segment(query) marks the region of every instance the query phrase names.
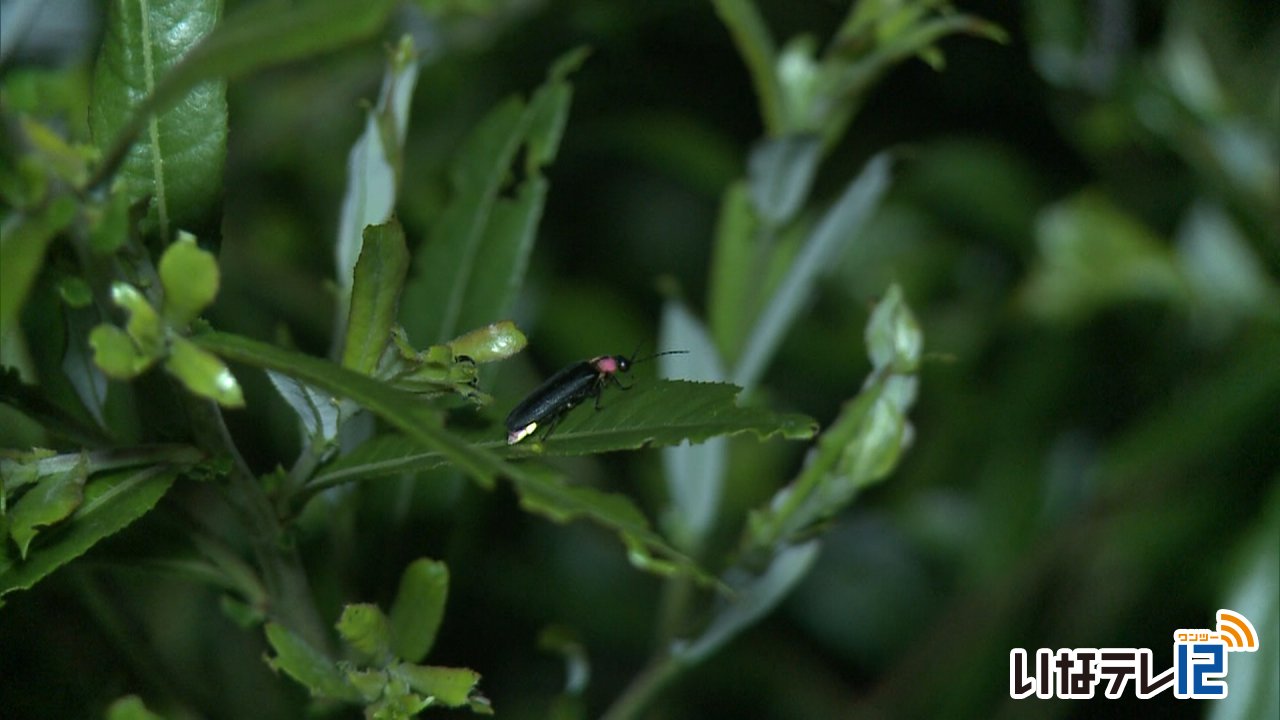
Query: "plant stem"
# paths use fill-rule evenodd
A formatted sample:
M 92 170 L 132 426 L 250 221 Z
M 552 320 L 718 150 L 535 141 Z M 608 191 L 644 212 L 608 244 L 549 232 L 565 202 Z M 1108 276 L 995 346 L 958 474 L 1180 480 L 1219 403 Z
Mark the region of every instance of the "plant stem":
M 602 720 L 630 720 L 638 717 L 656 695 L 674 680 L 686 666 L 669 655 L 664 655 L 653 659 L 645 669 L 635 677 L 625 691 L 602 716 Z
M 316 608 L 300 558 L 294 548 L 285 542 L 283 529 L 262 486 L 247 465 L 230 436 L 218 406 L 211 401 L 198 399 L 184 393 L 198 443 L 211 454 L 229 456 L 232 461 L 228 484 L 225 488 L 229 500 L 244 525 L 269 598 L 269 614 L 277 621 L 302 637 L 315 648 L 325 651 L 330 647 L 328 634 Z

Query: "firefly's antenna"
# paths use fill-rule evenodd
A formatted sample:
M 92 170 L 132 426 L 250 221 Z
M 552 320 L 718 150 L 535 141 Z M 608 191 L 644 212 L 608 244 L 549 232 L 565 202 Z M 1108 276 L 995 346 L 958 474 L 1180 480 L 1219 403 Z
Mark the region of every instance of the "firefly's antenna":
M 683 354 L 687 354 L 690 352 L 686 350 L 674 350 L 672 351 L 666 351 L 657 353 L 638 359 L 633 359 L 629 362 L 633 364 L 648 361 L 666 355 Z

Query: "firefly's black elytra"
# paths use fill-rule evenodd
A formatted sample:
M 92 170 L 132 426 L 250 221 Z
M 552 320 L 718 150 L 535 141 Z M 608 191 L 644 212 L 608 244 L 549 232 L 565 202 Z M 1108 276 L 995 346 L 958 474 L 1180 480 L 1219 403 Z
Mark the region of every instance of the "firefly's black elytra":
M 555 373 L 531 393 L 510 412 L 505 421 L 508 445 L 516 444 L 541 428 L 545 428 L 543 438 L 547 437 L 565 414 L 588 397 L 595 395 L 595 409 L 600 410 L 600 398 L 605 386 L 611 382 L 623 390 L 630 389 L 630 385 L 622 385 L 617 373 L 629 372 L 632 364 L 649 360 L 662 355 L 682 353 L 686 351 L 668 351 L 637 360 L 620 355 L 604 355 L 570 365 Z

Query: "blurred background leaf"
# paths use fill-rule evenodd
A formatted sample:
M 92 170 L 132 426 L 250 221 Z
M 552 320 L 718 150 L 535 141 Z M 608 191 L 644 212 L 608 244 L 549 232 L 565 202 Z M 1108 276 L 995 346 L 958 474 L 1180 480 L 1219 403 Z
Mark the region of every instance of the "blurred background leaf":
M 870 159 L 887 150 L 894 158 L 893 179 L 855 237 L 830 258 L 760 371 L 750 403 L 831 423 L 871 370 L 862 335 L 873 303 L 896 281 L 926 336 L 911 448 L 891 480 L 868 487 L 824 526 L 820 551 L 793 561 L 803 574 L 772 613 L 669 686 L 653 707 L 653 717 L 1274 717 L 1277 535 L 1280 227 L 1280 22 L 1273 3 L 1197 0 L 1174 3 L 974 0 L 957 8 L 1006 29 L 1008 45 L 962 35 L 909 48 L 945 70 L 912 59 L 882 67 L 813 172 L 755 190 L 802 187 L 807 199 L 758 272 L 709 279 L 756 250 L 712 240 L 758 229 L 750 160 L 763 139 L 784 136 L 784 97 L 777 63 L 801 82 L 827 56 L 849 66 L 860 58 L 835 38 L 875 36 L 854 14 L 915 3 L 756 2 L 770 49 L 739 54 L 754 20 L 725 29 L 732 2 L 420 2 L 389 12 L 384 34 L 360 44 L 319 32 L 307 42 L 335 51 L 318 56 L 270 43 L 292 15 L 244 36 L 262 48 L 229 69 L 218 301 L 204 314 L 218 329 L 258 338 L 284 337 L 301 351 L 322 356 L 333 341 L 334 234 L 347 181 L 346 153 L 366 127 L 359 100 L 377 98 L 389 43 L 409 31 L 422 61 L 409 110 L 397 213 L 414 256 L 424 257 L 455 191 L 448 176 L 458 148 L 502 99 L 540 86 L 555 59 L 584 43 L 593 53 L 571 76 L 573 100 L 553 162 L 531 172 L 519 152 L 493 177 L 500 203 L 545 179 L 548 193 L 522 287 L 496 319 L 512 318 L 531 341 L 492 381 L 493 407 L 449 419 L 458 435 L 492 428 L 530 387 L 568 363 L 653 342 L 664 303 L 674 298 L 706 324 L 725 365 L 733 369 L 753 323 L 807 234 Z M 652 657 L 667 582 L 633 570 L 615 537 L 584 524 L 554 525 L 520 511 L 520 495 L 503 485 L 488 493 L 441 468 L 398 467 L 406 482 L 364 482 L 315 497 L 293 535 L 325 618 L 354 598 L 393 599 L 405 567 L 418 557 L 438 558 L 450 567 L 448 606 L 429 659 L 483 672 L 482 689 L 505 718 L 544 718 L 565 686 L 563 662 L 536 647 L 547 624 L 567 625 L 591 659 L 590 679 L 572 698 L 587 718 L 602 714 Z M 177 532 L 155 511 L 29 592 L 7 594 L 0 616 L 0 705 L 10 717 L 97 717 L 126 692 L 163 717 L 298 717 L 307 692 L 263 669 L 264 642 L 223 613 L 223 590 L 131 566 Z M 1245 612 L 1263 636 L 1259 653 L 1231 657 L 1231 702 L 1211 707 L 1172 699 L 1047 703 L 1007 698 L 1010 647 L 1151 647 L 1158 667 L 1167 667 L 1172 629 L 1207 626 L 1220 606 Z M 84 2 L 71 11 L 6 16 L 0 97 L 7 137 L 19 112 L 84 143 L 94 53 L 106 25 L 103 9 Z M 10 232 L 59 209 L 39 204 L 63 181 L 65 152 L 18 162 L 29 141 L 0 145 L 5 238 L 1 319 L 30 329 L 25 346 L 0 337 L 5 364 L 25 366 L 44 389 L 58 388 L 69 325 L 55 276 L 10 265 Z M 804 462 L 801 444 L 729 438 L 717 507 L 698 556 L 729 564 L 748 510 L 763 506 Z M 642 518 L 660 517 L 675 496 L 691 512 L 703 487 L 672 490 L 657 452 L 550 458 L 553 468 L 593 494 L 624 495 Z M 265 475 L 300 449 L 295 415 L 259 372 L 238 373 L 250 412 L 228 412 L 230 430 L 250 466 Z M 0 435 L 20 448 L 50 437 L 31 418 L 60 418 L 61 431 L 93 436 L 71 384 L 36 405 L 6 373 Z M 102 416 L 114 432 L 164 426 L 175 414 L 132 418 L 118 409 L 129 387 L 106 382 Z M 431 327 L 430 307 L 408 301 L 400 321 Z M 229 0 L 223 27 L 259 3 Z M 66 266 L 66 252 L 41 240 L 51 266 Z

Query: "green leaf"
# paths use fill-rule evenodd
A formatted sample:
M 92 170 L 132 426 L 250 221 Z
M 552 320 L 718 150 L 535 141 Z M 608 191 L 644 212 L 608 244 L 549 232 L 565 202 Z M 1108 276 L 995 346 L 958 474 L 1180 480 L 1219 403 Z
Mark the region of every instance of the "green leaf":
M 419 70 L 419 64 L 411 37 L 406 35 L 389 54 L 388 63 L 376 107 L 366 113 L 365 130 L 350 150 L 347 165 L 347 187 L 343 197 L 335 248 L 337 284 L 341 290 L 340 299 L 351 288 L 357 263 L 368 227 L 385 223 L 392 218 L 402 171 L 402 147 L 410 114 L 411 102 Z
M 788 330 L 812 294 L 817 279 L 822 273 L 835 265 L 842 251 L 857 238 L 878 205 L 890 182 L 890 159 L 882 154 L 872 158 L 813 230 L 777 290 L 769 300 L 748 337 L 746 345 L 732 375 L 733 381 L 747 389 L 753 388 L 763 374 Z
M 183 328 L 198 316 L 216 298 L 220 280 L 218 264 L 213 255 L 197 246 L 194 236 L 184 232 L 179 234 L 178 240 L 166 249 L 159 262 L 158 271 L 164 292 L 163 315 L 170 323 Z
M 820 138 L 811 134 L 790 134 L 775 138 L 762 140 L 752 149 L 748 163 L 749 188 L 752 204 L 759 216 L 769 225 L 780 226 L 794 218 L 808 196 L 821 159 L 822 145 Z
M 758 222 L 752 209 L 748 184 L 740 180 L 727 188 L 722 199 L 715 232 L 708 302 L 708 321 L 722 357 L 736 358 L 745 342 L 756 303 L 754 299 L 759 291 L 757 275 L 752 266 L 756 251 L 755 239 Z
M 571 95 L 566 76 L 586 57 L 583 50 L 575 50 L 554 63 L 548 78 L 527 106 L 517 98 L 509 98 L 484 117 L 459 148 L 450 172 L 454 194 L 415 261 L 415 276 L 406 289 L 405 306 L 414 308 L 414 315 L 402 318 L 414 338 L 430 344 L 443 343 L 463 329 L 479 327 L 507 316 L 523 278 L 549 185 L 540 173 L 558 146 Z M 524 180 L 504 192 L 520 149 L 527 146 Z
M 795 586 L 807 573 L 816 559 L 821 546 L 819 540 L 811 540 L 799 545 L 785 547 L 772 558 L 767 569 L 758 576 L 735 572 L 729 578 L 730 594 L 720 600 L 712 620 L 695 640 L 675 644 L 673 655 L 681 663 L 692 664 L 700 662 L 723 646 L 728 641 L 769 613 Z
M 711 437 L 753 432 L 762 440 L 778 434 L 787 439 L 808 439 L 816 433 L 817 425 L 812 419 L 800 414 L 779 414 L 761 407 L 741 407 L 735 401 L 740 389 L 732 384 L 665 380 L 651 382 L 642 381 L 628 393 L 605 392 L 598 412 L 590 404 L 569 413 L 543 445 L 547 455 L 574 455 L 676 445 L 682 442 L 699 443 Z
M 159 316 L 144 295 L 131 285 L 123 282 L 115 282 L 112 286 L 112 299 L 115 304 L 128 312 L 129 316 L 125 329 L 140 354 L 149 360 L 157 359 L 164 354 L 164 328 Z
M 142 373 L 154 362 L 153 358 L 141 355 L 131 337 L 123 330 L 111 324 L 101 324 L 94 328 L 90 334 L 88 341 L 94 353 L 94 362 L 106 375 L 117 379 L 128 380 Z
M 365 228 L 360 256 L 355 268 L 342 360 L 342 366 L 367 375 L 372 375 L 386 346 L 390 341 L 401 290 L 408 267 L 409 258 L 402 229 L 398 221 L 393 221 Z
M 1138 300 L 1185 303 L 1189 296 L 1190 284 L 1170 249 L 1146 227 L 1101 195 L 1085 192 L 1042 211 L 1035 233 L 1040 256 L 1024 285 L 1022 298 L 1028 311 L 1034 315 L 1053 320 L 1078 321 L 1110 304 Z
M 150 466 L 144 468 L 116 471 L 94 477 L 86 486 L 82 502 L 72 517 L 47 534 L 24 561 L 16 564 L 0 559 L 0 596 L 19 589 L 28 589 L 45 576 L 84 553 L 97 542 L 119 531 L 149 511 L 171 486 L 179 471 L 167 466 Z
M 392 650 L 397 657 L 416 664 L 426 657 L 434 643 L 438 629 L 442 621 L 448 592 L 449 578 L 448 568 L 444 563 L 421 557 L 413 562 L 404 571 L 390 617 Z
M 1231 662 L 1230 691 L 1227 697 L 1215 701 L 1207 716 L 1208 720 L 1240 720 L 1275 717 L 1280 713 L 1280 689 L 1274 680 L 1280 669 L 1280 646 L 1274 641 L 1280 634 L 1280 595 L 1275 591 L 1280 585 L 1280 484 L 1276 475 L 1263 513 L 1226 565 L 1235 568 L 1220 607 L 1243 615 L 1252 622 L 1260 637 L 1256 650 Z
M 697 555 L 708 533 L 713 529 L 719 510 L 724 476 L 728 460 L 727 438 L 717 437 L 701 443 L 667 447 L 662 450 L 665 483 L 669 504 L 662 517 L 665 534 L 682 550 Z M 704 326 L 679 302 L 669 301 L 664 308 L 658 347 L 687 349 L 688 353 L 662 356 L 658 361 L 662 375 L 705 381 L 724 379 L 725 372 L 713 342 Z
M 169 239 L 172 227 L 186 225 L 202 216 L 221 193 L 223 163 L 226 155 L 227 112 L 224 80 L 207 78 L 174 94 L 175 107 L 146 118 L 144 137 L 129 150 L 120 173 L 130 202 L 149 197 L 162 238 Z M 89 121 L 98 148 L 104 149 L 113 142 L 164 78 L 199 42 L 212 32 L 222 12 L 222 0 L 114 0 L 109 4 L 106 32 L 95 69 Z
M 760 408 L 740 408 L 733 403 L 738 389 L 726 384 L 661 381 L 653 388 L 626 395 L 624 401 L 639 403 L 639 407 L 615 414 L 603 405 L 599 413 L 583 409 L 575 410 L 546 442 L 536 445 L 527 442 L 512 447 L 499 438 L 475 439 L 474 445 L 508 457 L 576 455 L 674 445 L 686 441 L 701 442 L 713 436 L 755 432 L 762 440 L 778 433 L 789 439 L 807 439 L 817 431 L 813 419 L 797 414 L 779 415 Z M 325 468 L 313 481 L 319 488 L 358 480 L 427 470 L 445 463 L 445 458 L 438 453 L 427 450 L 413 440 L 399 435 L 384 435 L 372 439 Z M 674 418 L 671 411 L 683 407 L 688 418 Z M 584 425 L 575 419 L 575 415 L 588 422 Z
M 616 531 L 627 548 L 629 561 L 639 569 L 665 576 L 685 574 L 705 584 L 713 584 L 714 580 L 697 566 L 691 559 L 667 545 L 650 527 L 646 518 L 628 497 L 622 495 L 603 492 L 590 487 L 569 484 L 560 476 L 540 467 L 530 467 L 511 480 L 520 498 L 521 508 L 539 514 L 555 522 L 563 523 L 582 518 Z
M 244 406 L 244 398 L 238 382 L 224 363 L 216 356 L 203 350 L 186 338 L 175 336 L 171 340 L 169 357 L 165 360 L 165 369 L 181 381 L 192 394 L 214 400 L 225 407 L 236 408 Z
M 739 389 L 729 384 L 680 381 L 646 381 L 624 395 L 618 391 L 606 392 L 599 412 L 590 406 L 573 410 L 544 443 L 527 441 L 513 446 L 489 432 L 476 437 L 471 445 L 491 451 L 499 457 L 565 456 L 678 445 L 683 442 L 699 443 L 715 436 L 754 432 L 761 440 L 777 435 L 790 439 L 809 439 L 818 429 L 813 419 L 797 414 L 778 414 L 760 407 L 739 407 L 735 401 Z M 399 434 L 375 437 L 325 468 L 313 481 L 320 488 L 352 481 L 431 469 L 445 462 L 446 458 Z
M 567 488 L 558 477 L 550 477 L 536 468 L 508 463 L 483 447 L 469 444 L 458 435 L 440 428 L 437 414 L 415 398 L 377 381 L 316 358 L 291 352 L 226 333 L 209 333 L 192 338 L 197 344 L 226 358 L 285 373 L 325 391 L 349 398 L 375 413 L 429 451 L 435 452 L 488 488 L 498 476 L 510 478 L 529 508 L 562 519 L 584 515 L 619 533 L 634 563 L 643 568 L 658 571 L 679 570 L 701 574 L 693 563 L 665 544 L 657 535 L 647 530 L 638 533 L 634 505 L 629 512 L 617 510 L 625 498 L 610 501 L 606 507 L 597 507 L 586 488 Z M 812 422 L 799 416 L 783 416 L 780 428 L 778 418 L 765 411 L 741 411 L 757 421 L 761 412 L 769 421 L 760 423 L 758 431 L 765 435 L 778 431 L 805 437 L 813 432 Z M 658 556 L 673 558 L 666 566 L 649 560 Z M 756 428 L 750 422 L 740 430 Z M 496 439 L 495 444 L 503 446 L 502 439 Z M 315 482 L 307 490 L 315 492 Z M 733 427 L 732 417 L 725 425 Z
M 106 715 L 106 720 L 164 720 L 163 716 L 154 713 L 148 710 L 142 700 L 137 695 L 128 695 L 118 699 L 109 706 Z
M 867 328 L 867 343 L 873 362 L 879 362 L 857 396 L 845 405 L 837 419 L 821 435 L 799 476 L 775 496 L 765 509 L 750 516 L 747 548 L 772 554 L 773 549 L 801 537 L 808 528 L 832 516 L 849 504 L 859 491 L 886 476 L 896 466 L 912 438 L 913 431 L 905 416 L 917 397 L 918 379 L 915 374 L 922 343 L 916 322 L 902 299 L 900 289 L 894 285 L 873 312 Z M 895 349 L 901 349 L 902 355 L 894 355 Z
M 739 53 L 743 57 L 752 78 L 766 129 L 772 134 L 779 134 L 788 130 L 788 121 L 776 70 L 776 52 L 774 40 L 752 0 L 713 0 L 717 13 L 730 32 Z
M 308 644 L 305 640 L 283 626 L 269 621 L 265 627 L 266 638 L 277 655 L 267 658 L 267 663 L 273 670 L 282 671 L 310 690 L 313 696 L 350 702 L 362 702 L 361 694 L 347 682 L 334 661 Z
M 211 86 L 268 66 L 302 58 L 337 48 L 374 34 L 384 23 L 396 0 L 372 0 L 354 4 L 344 0 L 315 0 L 304 3 L 255 3 L 223 20 L 214 30 L 156 82 L 143 102 L 128 101 L 131 111 L 110 140 L 95 133 L 100 147 L 105 148 L 102 162 L 87 185 L 96 187 L 112 176 L 139 134 L 151 123 L 152 113 L 163 113 L 203 82 L 212 81 Z M 97 110 L 115 121 L 122 108 L 102 108 Z M 120 51 L 145 47 L 135 43 L 120 42 Z M 128 26 L 112 24 L 115 32 Z M 104 50 L 104 59 L 114 56 Z
M 451 340 L 447 344 L 455 356 L 463 356 L 471 358 L 474 362 L 482 364 L 506 359 L 525 349 L 528 339 L 512 321 L 506 320 L 481 327 Z
M 865 336 L 868 353 L 874 370 L 878 371 L 886 369 L 899 373 L 912 373 L 918 369 L 923 349 L 923 334 L 910 309 L 906 304 L 900 285 L 891 286 L 885 296 L 875 307 L 868 321 Z
M 63 521 L 82 504 L 84 485 L 88 476 L 88 464 L 82 456 L 72 468 L 43 477 L 14 504 L 9 514 L 9 533 L 18 548 L 23 560 L 27 557 L 29 546 L 40 528 L 50 526 Z
M 298 416 L 306 435 L 321 442 L 333 442 L 336 438 L 342 415 L 342 408 L 338 400 L 332 396 L 318 391 L 308 385 L 282 373 L 268 370 L 267 375 L 272 384 L 286 402 Z
M 417 665 L 402 663 L 391 666 L 390 672 L 406 681 L 416 692 L 431 698 L 448 707 L 461 707 L 469 705 L 480 678 L 480 674 L 470 669 Z
M 471 447 L 455 435 L 440 428 L 440 421 L 433 410 L 410 394 L 394 389 L 383 383 L 320 359 L 285 350 L 246 338 L 226 333 L 208 333 L 190 338 L 198 345 L 229 359 L 286 374 L 323 391 L 349 398 L 380 416 L 424 446 L 436 451 L 486 487 L 491 487 L 494 479 L 506 470 L 507 466 L 490 453 Z
M 388 618 L 376 605 L 364 603 L 346 605 L 336 625 L 337 630 L 345 642 L 375 664 L 380 665 L 386 662 L 390 653 L 390 631 Z
M 16 326 L 23 303 L 41 268 L 47 247 L 54 237 L 69 225 L 76 213 L 76 203 L 71 197 L 59 197 L 35 214 L 13 214 L 0 225 L 0 337 L 8 337 Z

